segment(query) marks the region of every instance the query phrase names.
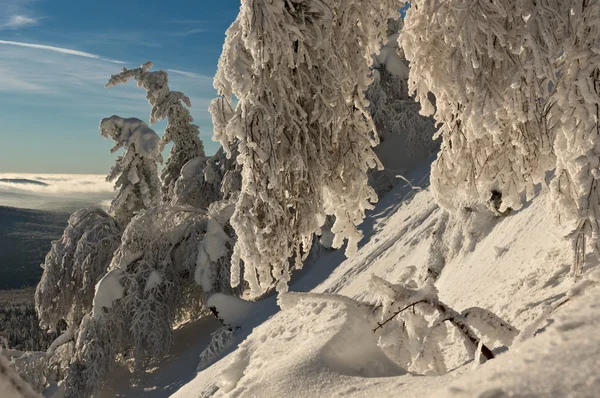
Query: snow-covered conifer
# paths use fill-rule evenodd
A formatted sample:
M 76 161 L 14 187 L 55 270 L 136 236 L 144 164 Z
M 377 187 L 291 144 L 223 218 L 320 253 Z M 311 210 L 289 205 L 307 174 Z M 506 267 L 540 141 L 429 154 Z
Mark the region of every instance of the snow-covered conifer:
M 205 298 L 216 291 L 238 296 L 240 289 L 231 289 L 229 277 L 231 245 L 230 238 L 222 227 L 232 212 L 233 203 L 220 208 L 211 208 L 208 212 L 188 206 L 178 207 L 163 205 L 146 210 L 133 218 L 124 231 L 121 245 L 116 251 L 107 273 L 97 285 L 91 312 L 85 316 L 79 329 L 74 358 L 68 372 L 66 383 L 70 396 L 89 395 L 103 383 L 108 372 L 113 366 L 118 355 L 133 359 L 137 371 L 161 358 L 173 343 L 173 326 L 184 315 L 189 319 L 207 313 Z
M 176 182 L 174 190 L 173 204 L 182 205 L 188 204 L 201 209 L 207 209 L 210 205 L 223 199 L 228 199 L 233 193 L 241 191 L 241 167 L 237 162 L 237 151 L 234 151 L 229 159 L 221 147 L 213 157 L 206 157 L 202 156 L 191 160 L 182 167 L 180 175 Z
M 55 329 L 60 320 L 64 320 L 69 328 L 78 326 L 83 316 L 91 310 L 95 285 L 104 274 L 111 261 L 114 252 L 120 244 L 121 231 L 112 217 L 102 210 L 97 208 L 88 208 L 77 211 L 70 217 L 66 228 L 61 239 L 54 241 L 43 265 L 44 271 L 35 293 L 36 309 L 42 326 L 49 329 Z
M 576 256 L 574 273 L 579 273 L 585 256 L 585 236 L 589 235 L 592 250 L 600 257 L 600 123 L 600 54 L 598 50 L 600 43 L 600 2 L 580 0 L 570 2 L 571 8 L 563 11 L 563 16 L 568 15 L 568 33 L 562 46 L 563 52 L 559 65 L 561 70 L 554 98 L 556 102 L 552 117 L 557 127 L 557 137 L 554 147 L 558 159 L 555 178 L 551 186 L 554 197 L 553 207 L 558 220 L 566 233 L 573 236 Z
M 12 369 L 8 360 L 4 356 L 0 355 L 0 395 L 4 398 L 41 398 L 31 387 L 28 383 L 21 379 L 21 377 Z
M 215 81 L 220 97 L 211 107 L 215 128 L 214 136 L 229 153 L 231 144 L 238 144 L 238 161 L 242 167 L 242 190 L 231 222 L 238 237 L 232 260 L 232 284 L 240 283 L 239 264 L 244 261 L 246 278 L 254 295 L 259 295 L 277 283 L 278 290 L 285 290 L 290 277 L 290 258 L 295 257 L 298 268 L 310 250 L 314 234 L 318 232 L 328 213 L 336 216 L 334 246 L 339 247 L 348 239 L 347 254 L 353 254 L 362 235 L 356 228 L 377 197 L 368 183 L 367 170 L 381 166 L 372 150 L 377 141 L 364 94 L 371 81 L 368 76 L 371 57 L 384 37 L 387 19 L 395 14 L 399 2 L 388 0 L 373 0 L 368 5 L 354 0 L 250 0 L 242 2 L 239 16 L 228 30 Z M 233 95 L 240 101 L 232 111 Z
M 151 208 L 159 202 L 160 188 L 157 165 L 162 159 L 158 148 L 159 136 L 141 120 L 134 118 L 125 119 L 118 116 L 103 119 L 100 123 L 101 136 L 115 140 L 115 146 L 110 150 L 112 154 L 121 148 L 125 148 L 125 153 L 117 158 L 117 162 L 107 177 L 107 181 L 115 181 L 115 189 L 119 191 L 111 203 L 110 212 L 120 226 L 124 228 L 136 213 L 142 210 Z
M 501 199 L 497 211 L 502 212 L 509 208 L 521 208 L 523 193 L 527 197 L 532 197 L 534 184 L 545 182 L 545 172 L 554 167 L 554 156 L 552 150 L 554 131 L 548 126 L 549 92 L 556 71 L 552 66 L 551 58 L 559 49 L 552 40 L 541 40 L 544 34 L 552 38 L 556 32 L 547 32 L 552 23 L 540 27 L 537 16 L 544 7 L 530 2 L 519 2 L 511 0 L 472 3 L 462 0 L 452 0 L 439 3 L 421 0 L 411 2 L 399 40 L 410 63 L 409 91 L 415 93 L 425 115 L 435 114 L 436 121 L 441 125 L 438 135 L 442 137 L 442 148 L 431 174 L 432 190 L 441 204 L 449 208 L 474 202 L 485 203 L 491 199 L 492 191 L 499 192 Z M 430 92 L 435 96 L 436 106 L 431 103 Z
M 151 125 L 160 120 L 167 119 L 167 126 L 164 134 L 159 143 L 160 153 L 168 143 L 173 143 L 169 156 L 161 173 L 162 187 L 162 203 L 168 203 L 173 200 L 175 185 L 184 165 L 193 159 L 205 156 L 203 143 L 199 136 L 199 127 L 192 123 L 193 119 L 188 109 L 191 105 L 190 99 L 182 93 L 170 90 L 168 84 L 168 74 L 164 71 L 149 71 L 153 67 L 153 62 L 146 62 L 140 68 L 132 69 L 123 68 L 119 74 L 112 76 L 106 86 L 115 86 L 121 83 L 125 83 L 132 78 L 136 80 L 139 87 L 143 87 L 147 92 L 147 99 L 152 107 L 150 119 Z

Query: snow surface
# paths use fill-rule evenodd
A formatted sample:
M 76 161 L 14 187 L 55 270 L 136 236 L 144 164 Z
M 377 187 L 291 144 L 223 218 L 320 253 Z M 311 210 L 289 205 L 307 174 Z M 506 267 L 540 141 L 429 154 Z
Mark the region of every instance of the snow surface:
M 571 299 L 557 309 L 556 302 L 567 297 L 575 282 L 569 275 L 572 256 L 570 243 L 561 239 L 550 222 L 544 193 L 511 217 L 488 221 L 465 223 L 464 233 L 477 237 L 472 242 L 465 237 L 459 244 L 458 254 L 446 263 L 436 284 L 441 300 L 460 311 L 475 306 L 491 310 L 522 331 L 519 342 L 495 359 L 474 368 L 463 348 L 449 347 L 450 372 L 443 376 L 418 377 L 405 373 L 379 348 L 366 318 L 344 302 L 343 296 L 365 300 L 369 299 L 368 281 L 373 273 L 392 283 L 404 280 L 407 274 L 422 273 L 425 269 L 435 227 L 443 213 L 427 190 L 417 193 L 401 184 L 384 198 L 362 226 L 366 237 L 356 257 L 344 261 L 339 252 L 326 253 L 314 264 L 301 272 L 291 284 L 290 290 L 314 292 L 307 295 L 288 294 L 280 296 L 281 311 L 272 316 L 275 296 L 253 304 L 253 316 L 242 325 L 238 348 L 221 360 L 199 373 L 197 377 L 176 393 L 174 397 L 269 397 L 404 396 L 408 397 L 479 396 L 593 396 L 600 383 L 600 337 L 594 331 L 599 318 L 600 293 Z M 526 336 L 530 323 L 539 322 L 541 316 L 543 320 L 536 337 Z M 414 185 L 423 185 L 422 172 L 408 176 Z
M 302 293 L 273 294 L 253 303 L 220 295 L 211 297 L 210 303 L 232 324 L 241 326 L 232 334 L 233 342 L 215 362 L 194 376 L 200 352 L 207 347 L 211 334 L 221 326 L 217 320 L 201 321 L 196 328 L 190 324 L 185 339 L 177 336 L 173 351 L 155 371 L 131 386 L 123 375 L 121 381 L 112 379 L 101 396 L 172 396 L 180 398 L 214 397 L 450 397 L 559 396 L 594 397 L 600 387 L 600 336 L 597 332 L 600 321 L 600 273 L 589 260 L 577 282 L 570 274 L 573 256 L 570 243 L 562 239 L 550 219 L 545 193 L 540 194 L 520 211 L 506 218 L 472 219 L 467 213 L 461 221 L 447 219 L 428 190 L 416 191 L 402 182 L 383 198 L 361 226 L 365 237 L 355 258 L 345 259 L 342 251 L 323 251 L 315 263 L 310 263 L 292 276 L 290 291 Z M 353 299 L 368 301 L 374 298 L 368 287 L 373 273 L 391 283 L 402 283 L 424 277 L 431 251 L 441 246 L 447 252 L 440 260 L 443 267 L 436 283 L 440 299 L 458 312 L 477 306 L 493 312 L 522 332 L 508 350 L 499 343 L 492 346 L 497 358 L 475 365 L 462 345 L 450 344 L 443 348 L 449 372 L 442 376 L 416 376 L 405 371 L 395 362 L 391 351 L 381 347 L 372 331 L 375 325 Z M 413 185 L 426 188 L 427 164 L 407 176 Z M 434 234 L 444 220 L 454 228 L 433 246 Z

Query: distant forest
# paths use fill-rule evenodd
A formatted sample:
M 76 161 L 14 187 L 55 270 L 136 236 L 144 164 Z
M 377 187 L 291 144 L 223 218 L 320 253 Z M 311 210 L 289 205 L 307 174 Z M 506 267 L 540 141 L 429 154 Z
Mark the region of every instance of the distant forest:
M 34 286 L 39 282 L 43 270 L 40 266 L 44 261 L 45 256 L 50 249 L 52 241 L 60 238 L 68 220 L 69 214 L 65 212 L 51 212 L 22 209 L 0 206 L 0 290 L 11 289 Z

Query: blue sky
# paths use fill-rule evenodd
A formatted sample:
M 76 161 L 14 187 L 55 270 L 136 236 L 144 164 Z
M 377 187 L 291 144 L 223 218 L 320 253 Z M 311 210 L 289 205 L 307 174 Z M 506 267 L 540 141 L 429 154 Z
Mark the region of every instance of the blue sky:
M 169 70 L 170 89 L 182 91 L 191 98 L 193 115 L 198 125 L 208 153 L 213 153 L 219 146 L 211 141 L 212 129 L 210 117 L 206 109 L 215 92 L 212 86 L 212 79 L 222 47 L 225 31 L 238 14 L 240 0 L 89 0 L 0 0 L 0 172 L 27 173 L 107 173 L 116 157 L 108 152 L 113 145 L 99 135 L 98 126 L 100 119 L 115 114 L 125 117 L 136 117 L 148 121 L 150 109 L 143 90 L 131 82 L 126 85 L 104 89 L 104 83 L 124 65 L 111 61 L 122 61 L 129 68 L 138 66 L 148 60 L 154 61 L 155 69 Z M 153 126 L 161 135 L 164 127 L 163 123 Z

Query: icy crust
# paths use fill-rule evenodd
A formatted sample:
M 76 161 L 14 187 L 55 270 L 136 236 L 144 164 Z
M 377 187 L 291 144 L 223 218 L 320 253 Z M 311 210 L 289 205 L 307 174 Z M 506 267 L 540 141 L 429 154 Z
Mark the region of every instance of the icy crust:
M 288 293 L 279 295 L 279 304 L 283 310 L 268 322 L 256 328 L 253 332 L 226 361 L 215 381 L 209 374 L 201 371 L 195 380 L 206 385 L 200 389 L 192 383 L 175 393 L 174 397 L 202 397 L 208 389 L 216 390 L 214 397 L 259 397 L 329 396 L 327 392 L 333 382 L 340 378 L 349 379 L 355 377 L 375 378 L 403 375 L 404 371 L 387 358 L 377 345 L 377 340 L 365 316 L 367 311 L 358 303 L 346 297 L 333 295 Z

